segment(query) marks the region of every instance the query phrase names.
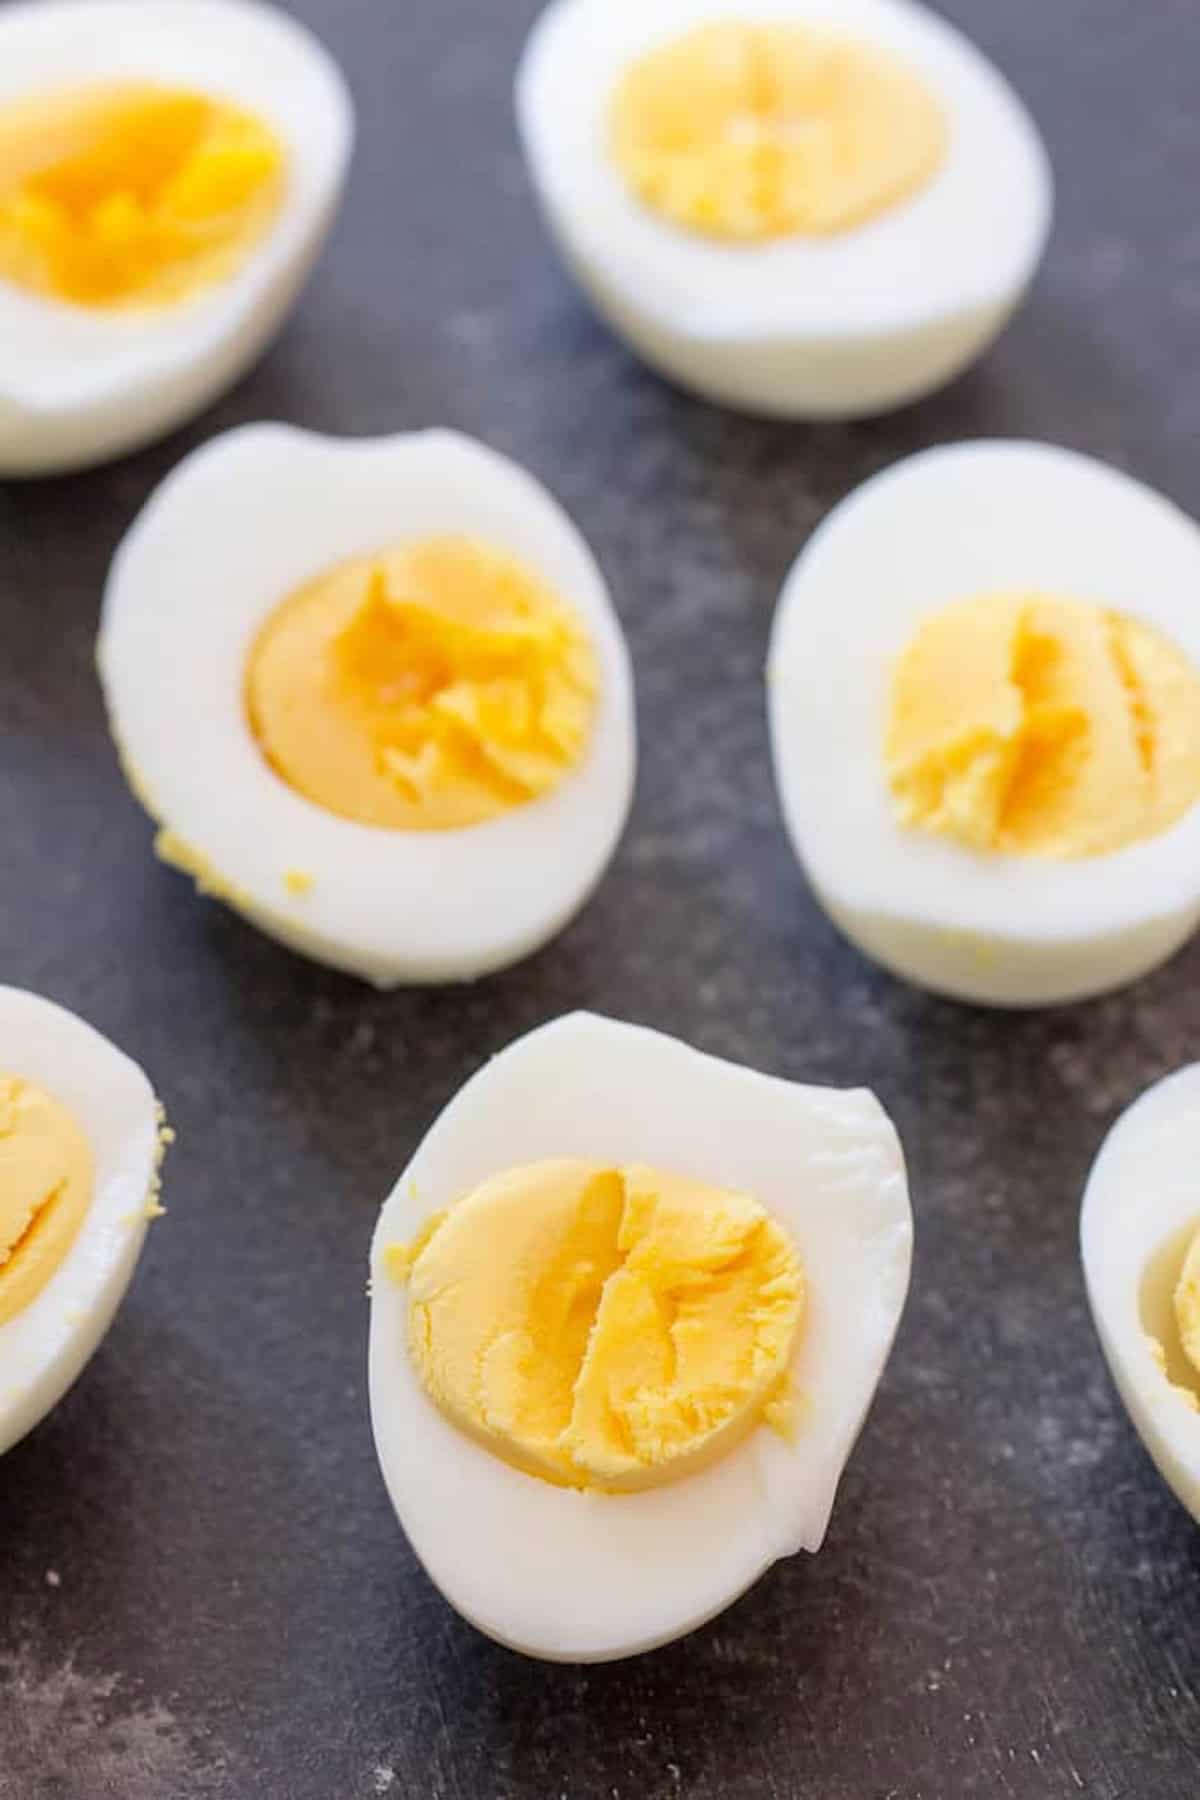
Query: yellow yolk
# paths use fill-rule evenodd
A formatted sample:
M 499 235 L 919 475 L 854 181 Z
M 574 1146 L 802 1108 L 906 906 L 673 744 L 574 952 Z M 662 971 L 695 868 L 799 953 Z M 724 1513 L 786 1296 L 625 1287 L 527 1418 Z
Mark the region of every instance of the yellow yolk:
M 264 624 L 251 650 L 245 695 L 251 728 L 267 760 L 289 785 L 329 811 L 364 824 L 411 830 L 451 829 L 480 823 L 552 790 L 582 757 L 590 735 L 597 685 L 595 654 L 577 618 L 529 570 L 507 556 L 468 539 L 440 536 L 337 565 L 286 599 Z
M 559 1484 L 616 1491 L 657 1485 L 711 1462 L 762 1421 L 779 1422 L 788 1366 L 804 1310 L 804 1277 L 795 1249 L 779 1224 L 754 1199 L 640 1165 L 613 1168 L 575 1160 L 553 1160 L 518 1168 L 490 1179 L 429 1224 L 415 1243 L 389 1251 L 390 1271 L 409 1283 L 409 1350 L 422 1385 L 447 1417 L 505 1461 Z
M 1172 642 L 1148 625 L 1081 601 L 1018 592 L 984 597 L 956 605 L 923 621 L 895 670 L 885 745 L 886 773 L 899 822 L 979 850 L 1064 859 L 1106 854 L 1166 831 L 1200 799 L 1200 672 Z
M 274 219 L 283 193 L 285 148 L 270 127 L 249 112 L 190 91 L 138 83 L 68 90 L 11 103 L 0 111 L 0 277 L 44 296 L 89 307 L 172 303 L 229 276 Z
M 1200 1228 L 1192 1235 L 1173 1296 L 1174 1313 L 1183 1350 L 1193 1369 L 1200 1375 Z M 1198 1398 L 1192 1394 L 1193 1404 Z
M 0 1325 L 11 1319 L 38 1295 L 69 1251 L 91 1202 L 95 1170 L 90 1146 L 69 1113 L 43 1089 L 14 1077 L 0 1076 Z
M 723 21 L 704 25 L 641 56 L 625 73 L 614 92 L 610 116 L 610 146 L 618 170 L 631 191 L 652 210 L 691 230 L 724 240 L 755 241 L 841 232 L 863 223 L 916 192 L 932 178 L 944 158 L 948 131 L 939 101 L 916 75 L 883 50 L 797 25 Z

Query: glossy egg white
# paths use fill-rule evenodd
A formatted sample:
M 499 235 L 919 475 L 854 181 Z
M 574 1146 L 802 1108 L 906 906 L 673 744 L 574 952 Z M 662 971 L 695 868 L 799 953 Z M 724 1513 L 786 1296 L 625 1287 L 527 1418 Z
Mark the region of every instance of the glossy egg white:
M 0 985 L 0 1073 L 38 1084 L 70 1112 L 91 1146 L 95 1164 L 93 1201 L 66 1256 L 35 1299 L 0 1327 L 0 1454 L 13 1446 L 51 1410 L 75 1380 L 104 1337 L 131 1280 L 146 1235 L 150 1205 L 155 1196 L 162 1141 L 161 1113 L 146 1075 L 129 1057 L 73 1013 L 36 995 Z
M 893 1126 L 872 1093 L 803 1086 L 721 1061 L 653 1031 L 582 1012 L 557 1019 L 516 1041 L 470 1079 L 431 1128 L 382 1209 L 371 1252 L 370 1403 L 376 1445 L 389 1493 L 412 1548 L 446 1599 L 482 1632 L 524 1653 L 553 1660 L 600 1661 L 639 1653 L 680 1636 L 725 1608 L 777 1559 L 821 1546 L 841 1475 L 879 1381 L 900 1318 L 909 1279 L 912 1225 L 902 1154 Z M 526 1162 L 557 1156 L 644 1162 L 753 1194 L 793 1236 L 807 1275 L 806 1317 L 791 1368 L 799 1419 L 793 1443 L 760 1426 L 715 1465 L 662 1487 L 618 1496 L 565 1490 L 516 1470 L 455 1429 L 425 1395 L 407 1355 L 405 1290 L 386 1272 L 385 1250 L 490 1175 Z
M 607 587 L 585 542 L 548 490 L 515 463 L 469 438 L 440 429 L 380 439 L 338 440 L 279 425 L 255 425 L 219 437 L 183 461 L 152 496 L 117 550 L 105 594 L 97 655 L 111 724 L 131 784 L 199 883 L 291 948 L 382 986 L 472 978 L 516 961 L 556 934 L 585 902 L 613 854 L 630 806 L 635 764 L 633 689 L 628 653 Z M 439 532 L 474 536 L 526 563 L 573 608 L 591 637 L 600 669 L 595 721 L 584 759 L 551 793 L 483 824 L 452 831 L 398 831 L 363 825 L 332 814 L 293 790 L 269 766 L 248 728 L 243 700 L 246 657 L 262 621 L 297 586 L 344 559 Z
M 252 110 L 273 128 L 290 153 L 285 192 L 278 218 L 230 279 L 170 307 L 105 310 L 55 302 L 0 281 L 0 475 L 30 475 L 87 466 L 142 445 L 194 415 L 237 379 L 276 333 L 315 260 L 335 211 L 353 144 L 353 107 L 343 77 L 326 50 L 307 29 L 260 0 L 39 0 L 0 9 L 0 103 L 93 81 L 156 81 L 200 90 Z
M 1160 836 L 1107 855 L 1071 860 L 980 854 L 898 824 L 887 787 L 883 747 L 891 670 L 922 618 L 960 600 L 1003 589 L 1032 588 L 1102 604 L 1158 627 L 1200 668 L 1200 528 L 1170 502 L 1115 469 L 1068 450 L 1017 441 L 980 441 L 919 453 L 868 481 L 833 510 L 802 551 L 784 584 L 774 622 L 768 664 L 768 704 L 776 776 L 787 830 L 815 894 L 849 939 L 895 973 L 952 997 L 999 1005 L 1028 1006 L 1081 999 L 1133 980 L 1169 957 L 1200 925 L 1200 806 Z
M 1200 1223 L 1200 1064 L 1194 1064 L 1156 1083 L 1121 1116 L 1108 1135 L 1090 1173 L 1082 1205 L 1080 1229 L 1083 1268 L 1093 1320 L 1111 1374 L 1134 1425 L 1162 1475 L 1191 1515 L 1200 1522 L 1200 1415 L 1171 1383 L 1179 1382 L 1200 1395 L 1200 1375 L 1184 1357 L 1173 1312 L 1172 1295 L 1190 1237 Z M 1162 1344 L 1166 1357 L 1165 1371 L 1151 1349 L 1152 1339 Z
M 877 412 L 917 398 L 952 378 L 982 353 L 1018 305 L 1040 260 L 1052 214 L 1052 182 L 1046 155 L 1031 118 L 1004 79 L 966 39 L 932 11 L 906 0 L 656 0 L 652 6 L 614 5 L 611 0 L 552 0 L 528 41 L 517 79 L 517 112 L 530 175 L 562 255 L 599 311 L 652 367 L 703 396 L 757 413 L 799 418 L 848 417 Z M 757 22 L 796 21 L 864 40 L 894 52 L 925 80 L 946 109 L 951 137 L 942 170 L 915 196 L 857 228 L 824 240 L 790 239 L 763 245 L 725 245 L 673 226 L 642 205 L 626 188 L 606 150 L 607 113 L 612 91 L 626 67 L 647 50 L 704 23 L 727 17 Z

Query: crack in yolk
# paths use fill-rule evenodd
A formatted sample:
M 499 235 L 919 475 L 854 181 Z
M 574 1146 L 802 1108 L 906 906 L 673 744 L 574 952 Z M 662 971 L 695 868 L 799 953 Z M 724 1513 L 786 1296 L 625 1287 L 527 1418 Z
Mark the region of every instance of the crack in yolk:
M 747 242 L 834 234 L 859 225 L 914 194 L 931 180 L 945 157 L 948 132 L 942 106 L 920 77 L 883 49 L 794 24 L 756 24 L 727 20 L 704 25 L 651 50 L 627 68 L 612 97 L 609 122 L 610 150 L 619 173 L 638 200 L 673 223 L 716 239 Z
M 90 308 L 172 304 L 229 277 L 274 220 L 282 200 L 287 152 L 267 123 L 244 110 L 196 92 L 147 84 L 102 84 L 21 99 L 0 110 L 0 277 L 37 294 Z
M 612 1168 L 564 1158 L 520 1167 L 490 1179 L 429 1223 L 413 1245 L 390 1247 L 387 1266 L 409 1285 L 408 1346 L 424 1389 L 451 1421 L 508 1463 L 561 1485 L 617 1491 L 653 1486 L 683 1476 L 717 1459 L 764 1419 L 778 1427 L 786 1416 L 787 1369 L 804 1316 L 805 1282 L 796 1250 L 778 1222 L 750 1197 L 640 1165 Z
M 0 1076 L 0 1326 L 17 1315 L 37 1297 L 70 1250 L 93 1197 L 94 1167 L 90 1146 L 70 1114 L 44 1090 L 19 1078 Z
M 948 838 L 974 850 L 1067 859 L 1107 854 L 1167 831 L 1200 799 L 1200 672 L 1177 646 L 1151 626 L 1086 602 L 1037 594 L 999 594 L 959 603 L 923 621 L 894 672 L 884 751 L 894 810 L 901 825 Z
M 439 536 L 340 564 L 289 596 L 267 619 L 251 648 L 246 677 L 246 704 L 251 729 L 269 763 L 288 784 L 325 809 L 363 824 L 410 830 L 452 829 L 480 823 L 552 791 L 581 760 L 591 734 L 597 687 L 596 655 L 576 615 L 529 570 L 510 557 L 468 538 Z

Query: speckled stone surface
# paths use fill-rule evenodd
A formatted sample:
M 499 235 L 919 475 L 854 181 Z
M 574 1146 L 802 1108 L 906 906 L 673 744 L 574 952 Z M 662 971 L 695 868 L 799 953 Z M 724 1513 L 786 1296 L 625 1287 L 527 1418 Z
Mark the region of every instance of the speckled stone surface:
M 5 1800 L 752 1800 L 959 1800 L 965 1796 L 1194 1800 L 1200 1785 L 1200 1535 L 1156 1477 L 1110 1387 L 1087 1318 L 1075 1243 L 1079 1190 L 1105 1128 L 1144 1084 L 1200 1052 L 1200 942 L 1136 990 L 1071 1011 L 1008 1018 L 936 1002 L 874 971 L 839 939 L 809 898 L 780 831 L 766 754 L 760 673 L 775 590 L 795 551 L 832 501 L 899 454 L 962 435 L 1029 434 L 1089 449 L 1200 505 L 1200 255 L 1195 0 L 954 0 L 946 7 L 1014 77 L 1041 119 L 1058 169 L 1060 214 L 1050 256 L 1028 308 L 984 365 L 941 397 L 878 424 L 808 430 L 746 422 L 681 397 L 638 368 L 592 318 L 558 269 L 532 209 L 510 122 L 509 76 L 535 0 L 312 0 L 303 8 L 345 64 L 361 110 L 361 144 L 344 215 L 295 320 L 255 375 L 183 434 L 98 474 L 0 490 L 0 975 L 76 1007 L 147 1065 L 179 1130 L 160 1223 L 118 1324 L 73 1394 L 0 1468 L 0 1795 Z M 580 1003 L 654 1024 L 773 1072 L 875 1087 L 898 1121 L 910 1158 L 918 1237 L 913 1294 L 892 1365 L 846 1477 L 825 1550 L 778 1567 L 724 1617 L 679 1645 L 628 1664 L 581 1671 L 526 1663 L 479 1638 L 432 1592 L 395 1526 L 371 1452 L 364 1393 L 365 1250 L 378 1203 L 434 1113 L 481 1060 L 525 1028 Z M 377 995 L 282 952 L 157 864 L 107 742 L 91 657 L 98 598 L 109 553 L 142 501 L 182 452 L 219 429 L 265 416 L 356 434 L 449 421 L 520 457 L 557 488 L 609 572 L 636 656 L 643 755 L 636 814 L 610 877 L 577 925 L 527 965 L 470 990 Z

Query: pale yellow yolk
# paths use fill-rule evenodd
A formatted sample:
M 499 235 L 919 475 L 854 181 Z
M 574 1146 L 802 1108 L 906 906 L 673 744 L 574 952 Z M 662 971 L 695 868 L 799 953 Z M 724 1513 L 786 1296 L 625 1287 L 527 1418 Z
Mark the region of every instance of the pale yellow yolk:
M 753 241 L 836 233 L 861 224 L 911 195 L 931 179 L 944 158 L 948 131 L 938 99 L 917 76 L 884 50 L 798 25 L 724 21 L 704 25 L 647 53 L 626 70 L 614 93 L 610 115 L 610 145 L 618 171 L 640 201 L 678 225 L 719 239 Z
M 368 825 L 415 830 L 451 829 L 479 823 L 553 790 L 582 757 L 590 735 L 597 688 L 596 656 L 579 620 L 532 572 L 511 558 L 470 539 L 440 536 L 341 564 L 294 593 L 268 618 L 251 649 L 245 695 L 251 728 L 266 758 L 288 784 L 327 810 Z
M 1200 800 L 1200 672 L 1172 642 L 1149 625 L 1081 601 L 1021 593 L 987 596 L 956 605 L 923 621 L 895 670 L 885 744 L 886 771 L 899 822 L 979 850 L 1064 859 L 1105 854 L 1164 832 Z
M 69 1113 L 43 1089 L 17 1078 L 0 1076 L 0 1326 L 16 1315 L 38 1295 L 69 1251 L 91 1202 L 94 1179 L 93 1157 L 87 1141 Z
M 1182 1348 L 1193 1370 L 1200 1376 L 1200 1228 L 1196 1229 L 1188 1247 L 1173 1297 L 1174 1312 Z
M 12 103 L 0 110 L 0 277 L 42 295 L 92 308 L 172 303 L 229 276 L 272 221 L 282 198 L 286 153 L 278 137 L 261 118 L 198 93 L 146 84 L 102 86 L 58 92 Z
M 612 1168 L 574 1160 L 554 1160 L 518 1168 L 492 1178 L 431 1222 L 414 1245 L 392 1248 L 391 1272 L 409 1281 L 409 1351 L 423 1386 L 445 1415 L 506 1462 L 562 1485 L 613 1490 L 642 1488 L 677 1478 L 715 1459 L 764 1419 L 775 1421 L 804 1307 L 804 1277 L 795 1249 L 779 1224 L 754 1199 L 640 1165 Z

